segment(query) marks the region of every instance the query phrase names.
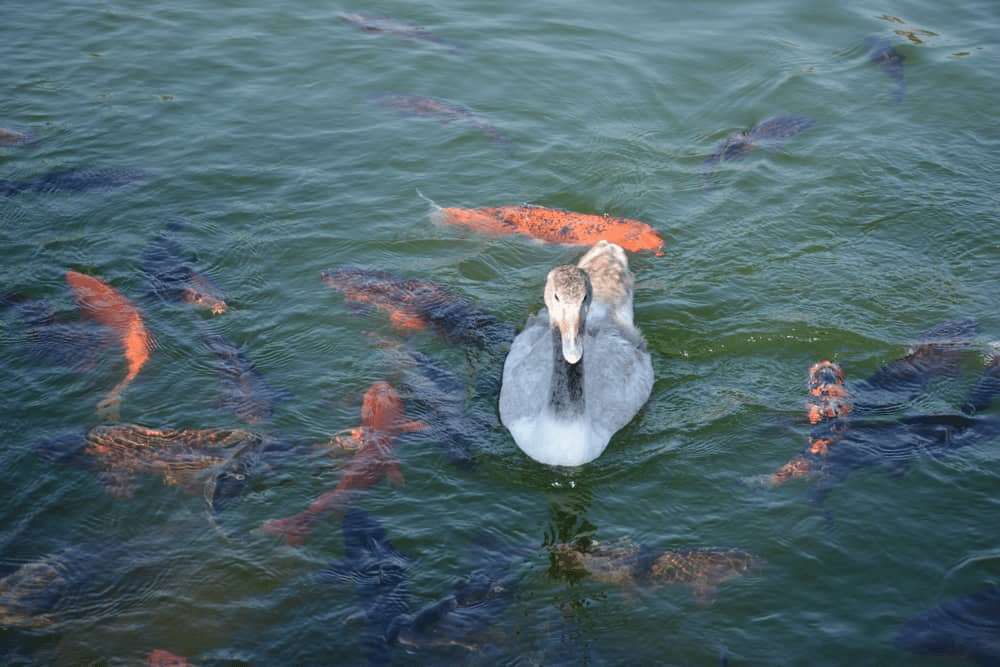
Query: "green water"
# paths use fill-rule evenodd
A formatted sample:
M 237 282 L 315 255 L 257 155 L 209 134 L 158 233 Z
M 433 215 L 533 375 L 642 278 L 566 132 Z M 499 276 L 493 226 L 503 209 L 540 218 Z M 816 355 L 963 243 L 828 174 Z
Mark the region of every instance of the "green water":
M 392 3 L 369 7 L 318 2 L 9 2 L 0 25 L 0 126 L 33 133 L 36 144 L 0 148 L 0 177 L 21 180 L 68 168 L 148 169 L 157 177 L 113 192 L 27 193 L 0 199 L 1 289 L 72 310 L 63 275 L 69 268 L 102 277 L 140 305 L 158 348 L 123 397 L 120 420 L 158 428 L 245 427 L 233 413 L 219 410 L 220 382 L 197 328 L 207 324 L 239 346 L 271 384 L 294 392 L 260 428 L 315 442 L 359 423 L 360 395 L 377 379 L 404 384 L 405 373 L 367 334 L 399 337 L 382 312 L 357 315 L 318 276 L 324 268 L 357 263 L 443 284 L 503 320 L 519 325 L 540 306 L 545 273 L 583 252 L 515 237 L 494 238 L 433 223 L 429 204 L 470 207 L 526 203 L 644 220 L 665 237 L 665 256 L 633 255 L 636 320 L 648 340 L 657 380 L 649 403 L 596 462 L 569 474 L 528 461 L 499 426 L 479 445 L 475 470 L 452 467 L 438 444 L 414 433 L 398 445 L 405 485 L 373 487 L 356 503 L 380 519 L 396 549 L 418 558 L 410 570 L 411 611 L 449 594 L 477 567 L 474 543 L 483 533 L 511 550 L 517 598 L 496 620 L 493 645 L 476 655 L 457 648 L 395 649 L 393 664 L 718 665 L 723 643 L 733 665 L 924 664 L 891 644 L 905 620 L 948 598 L 999 585 L 997 442 L 913 461 L 903 476 L 875 466 L 854 472 L 830 493 L 821 512 L 807 502 L 804 479 L 765 491 L 740 482 L 778 467 L 806 446 L 805 375 L 810 363 L 834 358 L 852 380 L 866 377 L 930 326 L 963 315 L 979 319 L 982 340 L 963 357 L 963 376 L 936 383 L 907 413 L 955 411 L 979 370 L 987 341 L 998 339 L 1000 131 L 996 111 L 1000 58 L 1000 11 L 994 2 L 707 2 Z M 345 555 L 339 525 L 331 518 L 299 549 L 255 533 L 235 540 L 209 522 L 202 494 L 145 478 L 130 500 L 113 499 L 92 474 L 36 458 L 35 443 L 55 433 L 101 424 L 96 405 L 125 372 L 119 355 L 107 352 L 92 369 L 75 371 L 32 356 L 16 318 L 0 319 L 2 420 L 1 571 L 69 547 L 122 543 L 137 553 L 108 560 L 106 587 L 47 628 L 0 629 L 3 661 L 31 665 L 136 665 L 156 647 L 189 657 L 196 665 L 365 665 L 364 627 L 353 587 L 315 583 L 312 575 Z M 747 548 L 768 562 L 760 573 L 722 583 L 714 604 L 701 608 L 682 587 L 637 591 L 595 581 L 569 583 L 553 575 L 544 543 L 585 535 L 606 543 L 625 538 L 655 548 L 714 546 Z M 197 255 L 197 268 L 227 289 L 231 310 L 215 317 L 148 298 L 141 250 L 177 216 L 189 221 L 176 240 Z M 343 462 L 314 456 L 285 462 L 257 480 L 224 520 L 235 533 L 295 511 L 337 483 Z M 473 387 L 468 408 L 494 416 L 500 358 L 422 333 L 406 341 Z M 726 136 L 778 114 L 803 115 L 817 122 L 776 151 L 720 163 L 706 189 L 701 164 Z M 367 94 L 391 91 L 433 96 L 467 108 L 507 138 L 509 156 L 473 125 L 401 116 L 366 102 Z M 337 14 L 367 9 L 393 16 L 463 46 L 460 55 L 439 43 L 366 33 L 338 21 Z M 897 103 L 892 80 L 864 54 L 867 35 L 888 37 L 904 56 L 906 95 Z

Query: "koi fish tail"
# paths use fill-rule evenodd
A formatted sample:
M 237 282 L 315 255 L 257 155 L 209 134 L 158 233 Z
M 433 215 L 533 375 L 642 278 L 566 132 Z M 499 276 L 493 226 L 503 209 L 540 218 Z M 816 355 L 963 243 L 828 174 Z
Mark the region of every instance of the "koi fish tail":
M 486 233 L 499 235 L 511 232 L 513 226 L 506 222 L 496 213 L 497 209 L 473 209 L 451 208 L 440 208 L 431 216 L 436 223 L 463 226 L 472 230 Z
M 305 511 L 280 519 L 271 519 L 263 522 L 260 527 L 263 532 L 278 537 L 283 537 L 289 546 L 303 546 L 314 522 L 314 517 L 312 513 Z
M 507 138 L 500 134 L 494 127 L 484 123 L 478 123 L 477 126 L 484 135 L 494 140 L 498 148 L 504 152 L 506 157 L 510 158 L 514 157 L 509 147 Z
M 127 382 L 124 380 L 116 385 L 107 396 L 98 403 L 97 407 L 99 414 L 111 421 L 116 422 L 120 420 L 120 414 L 121 394 Z
M 429 204 L 431 208 L 430 216 L 433 223 L 438 225 L 447 223 L 447 221 L 443 213 L 442 214 L 443 208 L 431 199 L 424 195 L 417 187 L 416 191 L 419 197 L 421 198 Z
M 788 480 L 810 475 L 814 472 L 813 465 L 809 459 L 801 456 L 793 459 L 769 475 L 767 481 L 769 487 L 774 487 L 779 485 Z
M 107 413 L 109 417 L 117 418 L 122 394 L 125 388 L 135 379 L 150 356 L 150 351 L 155 345 L 155 341 L 138 319 L 127 333 L 120 334 L 126 347 L 125 356 L 128 363 L 128 371 L 126 375 L 98 405 L 98 410 Z
M 764 490 L 772 489 L 789 480 L 804 477 L 812 477 L 818 472 L 813 460 L 805 456 L 798 456 L 772 472 L 768 473 L 742 477 L 739 483 L 750 488 Z

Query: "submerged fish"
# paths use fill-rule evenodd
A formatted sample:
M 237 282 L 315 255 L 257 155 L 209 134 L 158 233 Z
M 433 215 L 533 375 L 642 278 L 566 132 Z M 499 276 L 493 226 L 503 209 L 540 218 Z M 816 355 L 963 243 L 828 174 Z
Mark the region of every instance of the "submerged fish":
M 481 131 L 488 137 L 494 140 L 500 148 L 506 150 L 506 139 L 495 128 L 481 120 L 478 116 L 465 108 L 436 98 L 408 94 L 388 92 L 390 93 L 374 93 L 367 96 L 368 101 L 382 108 L 394 110 L 403 116 L 421 116 L 431 118 L 444 125 L 454 122 L 467 122 Z
M 767 486 L 775 486 L 790 479 L 807 476 L 818 478 L 818 483 L 810 492 L 811 501 L 817 506 L 836 483 L 844 480 L 852 470 L 872 466 L 884 466 L 896 473 L 904 472 L 910 461 L 921 456 L 945 456 L 959 449 L 984 443 L 1000 438 L 1000 418 L 972 417 L 959 413 L 906 416 L 895 421 L 871 420 L 856 420 L 835 438 L 810 438 L 810 444 L 803 453 L 768 475 L 764 481 Z
M 910 460 L 922 455 L 942 456 L 963 447 L 989 441 L 1000 436 L 1000 419 L 993 417 L 975 417 L 967 413 L 987 407 L 1000 392 L 1000 382 L 994 382 L 1000 360 L 995 358 L 971 391 L 963 413 L 914 415 L 888 421 L 878 416 L 906 405 L 920 396 L 935 377 L 957 374 L 960 355 L 973 341 L 979 327 L 974 320 L 963 318 L 936 326 L 924 333 L 921 340 L 908 355 L 884 365 L 871 376 L 848 387 L 840 366 L 827 360 L 813 365 L 809 372 L 809 400 L 807 404 L 807 417 L 812 426 L 806 451 L 766 477 L 763 483 L 773 487 L 790 479 L 806 476 L 820 477 L 820 482 L 812 491 L 813 501 L 818 504 L 836 481 L 842 480 L 854 469 L 877 464 L 901 471 Z
M 391 17 L 379 15 L 372 12 L 360 12 L 356 13 L 339 14 L 337 19 L 355 28 L 366 32 L 391 35 L 409 39 L 415 39 L 430 42 L 444 46 L 451 54 L 461 55 L 465 52 L 460 44 L 444 40 L 424 28 L 408 24 Z
M 326 284 L 342 292 L 351 304 L 370 304 L 388 313 L 394 326 L 401 330 L 430 329 L 437 334 L 456 342 L 471 343 L 489 349 L 514 339 L 515 330 L 511 325 L 504 323 L 443 287 L 428 281 L 406 278 L 382 270 L 348 266 L 321 271 L 321 277 Z
M 132 424 L 107 424 L 92 428 L 83 437 L 73 434 L 67 434 L 46 441 L 39 449 L 39 456 L 95 473 L 110 494 L 122 499 L 132 497 L 141 476 L 159 476 L 168 485 L 191 485 L 194 481 L 208 479 L 215 486 L 214 474 L 220 472 L 242 452 L 260 446 L 263 437 L 250 431 L 235 429 L 154 429 Z
M 789 115 L 782 115 L 762 122 L 748 131 L 742 131 L 729 135 L 703 163 L 703 175 L 707 183 L 717 164 L 723 160 L 732 160 L 741 158 L 747 154 L 756 146 L 772 150 L 780 150 L 783 146 L 783 140 L 793 136 L 814 125 L 815 121 L 811 118 Z
M 917 655 L 933 657 L 966 658 L 983 667 L 1000 667 L 1000 588 L 991 588 L 944 602 L 908 621 L 899 631 L 893 643 L 898 648 Z
M 75 580 L 72 561 L 76 554 L 66 552 L 24 564 L 7 576 L 0 579 L 0 627 L 37 627 L 51 624 L 53 620 L 51 613 L 56 610 L 63 596 Z
M 394 366 L 403 370 L 403 385 L 407 400 L 407 404 L 415 415 L 428 424 L 428 435 L 443 448 L 452 464 L 463 469 L 471 469 L 475 463 L 474 452 L 488 441 L 492 428 L 496 428 L 499 424 L 492 424 L 485 416 L 477 414 L 470 408 L 467 398 L 469 390 L 467 383 L 436 363 L 428 356 L 410 347 L 385 343 L 379 345 L 390 355 Z
M 32 133 L 24 131 L 16 130 L 12 128 L 0 127 L 0 146 L 20 146 L 35 143 L 36 139 Z
M 904 69 L 903 65 L 904 57 L 891 43 L 887 38 L 876 36 L 870 36 L 865 39 L 866 54 L 869 60 L 878 64 L 883 72 L 896 82 L 893 95 L 897 102 L 901 102 L 905 94 Z
M 260 528 L 265 532 L 285 537 L 289 544 L 299 546 L 303 544 L 314 523 L 323 517 L 333 513 L 343 513 L 361 493 L 387 478 L 396 485 L 404 482 L 394 452 L 396 437 L 402 433 L 426 428 L 427 424 L 404 418 L 402 402 L 396 390 L 388 383 L 379 381 L 373 384 L 365 394 L 362 409 L 362 423 L 356 434 L 363 444 L 342 475 L 337 486 L 313 500 L 305 510 L 289 517 L 265 521 Z
M 414 558 L 398 552 L 390 542 L 384 528 L 377 518 L 357 507 L 350 507 L 345 512 L 342 526 L 346 558 L 331 565 L 316 575 L 318 581 L 332 583 L 353 583 L 367 622 L 366 640 L 369 665 L 386 665 L 390 663 L 392 647 L 402 624 L 409 620 L 409 603 L 410 595 L 407 583 L 407 571 Z
M 652 588 L 668 585 L 683 585 L 690 588 L 699 605 L 708 605 L 714 601 L 716 587 L 724 581 L 746 573 L 757 573 L 765 562 L 746 550 L 726 548 L 697 548 L 653 550 L 626 539 L 610 544 L 592 543 L 583 550 L 574 545 L 560 544 L 551 548 L 555 556 L 564 560 L 563 567 L 580 570 L 595 580 L 624 586 Z
M 557 244 L 591 246 L 602 240 L 613 242 L 630 251 L 651 250 L 662 256 L 663 240 L 653 228 L 645 223 L 628 218 L 579 213 L 528 205 L 521 206 L 487 207 L 473 209 L 451 208 L 438 208 L 433 215 L 438 222 L 467 227 L 474 230 L 495 235 L 524 234 L 544 242 Z
M 192 667 L 191 663 L 185 658 L 172 653 L 163 649 L 156 649 L 151 651 L 146 660 L 146 667 Z
M 0 627 L 34 627 L 48 625 L 53 621 L 47 613 L 53 606 L 66 584 L 65 572 L 68 566 L 56 557 L 24 564 L 12 573 L 0 580 Z
M 188 303 L 209 310 L 214 314 L 224 313 L 227 308 L 224 291 L 210 279 L 194 271 L 190 264 L 193 260 L 173 238 L 171 233 L 180 227 L 180 222 L 174 221 L 168 230 L 155 237 L 145 249 L 142 256 L 145 270 L 154 278 L 153 291 L 166 300 Z
M 96 611 L 103 607 L 107 612 L 129 600 L 123 596 L 107 600 L 109 588 L 118 587 L 108 580 L 114 578 L 115 572 L 129 556 L 129 545 L 119 543 L 68 547 L 62 550 L 23 564 L 0 580 L 0 627 L 44 627 L 76 615 L 97 616 Z
M 73 321 L 44 301 L 28 299 L 19 295 L 0 294 L 0 306 L 10 307 L 23 328 L 24 336 L 30 343 L 33 356 L 78 370 L 88 370 L 96 363 L 100 350 L 114 342 L 114 335 L 96 322 Z
M 270 386 L 264 377 L 240 349 L 220 334 L 205 334 L 202 338 L 217 360 L 217 369 L 225 394 L 224 405 L 234 411 L 239 418 L 250 424 L 257 424 L 271 420 L 276 404 L 291 397 L 291 393 L 287 390 L 275 389 Z
M 318 448 L 315 443 L 295 438 L 288 438 L 278 433 L 271 432 L 256 436 L 258 440 L 236 450 L 231 458 L 220 467 L 212 470 L 203 487 L 203 494 L 213 522 L 228 537 L 237 537 L 236 533 L 231 533 L 220 524 L 224 513 L 238 502 L 245 493 L 253 488 L 255 479 L 266 477 L 276 469 L 292 461 L 299 463 L 306 458 L 327 454 L 327 447 Z
M 46 193 L 60 191 L 82 192 L 95 190 L 100 191 L 112 190 L 132 184 L 149 180 L 155 175 L 148 171 L 105 168 L 107 169 L 73 169 L 49 173 L 27 181 L 0 179 L 0 196 L 8 196 L 26 192 L 39 192 Z
M 504 570 L 486 568 L 475 572 L 451 594 L 422 608 L 403 624 L 397 635 L 397 640 L 400 644 L 415 648 L 431 646 L 458 646 L 470 651 L 480 651 L 485 645 L 500 642 L 504 635 L 496 626 L 496 618 L 513 602 L 516 589 L 516 580 Z
M 139 310 L 119 292 L 101 279 L 74 271 L 66 271 L 65 279 L 85 319 L 90 319 L 110 329 L 124 349 L 124 354 L 128 367 L 126 377 L 114 387 L 106 398 L 99 404 L 98 408 L 114 408 L 119 404 L 122 391 L 132 381 L 149 358 L 155 341 L 145 326 Z

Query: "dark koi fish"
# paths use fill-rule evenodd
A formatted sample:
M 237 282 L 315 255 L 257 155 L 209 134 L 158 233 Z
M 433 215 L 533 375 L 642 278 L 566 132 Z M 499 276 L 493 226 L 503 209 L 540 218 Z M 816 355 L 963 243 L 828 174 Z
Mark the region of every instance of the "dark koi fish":
M 382 270 L 359 267 L 342 267 L 321 271 L 321 277 L 326 284 L 342 291 L 350 304 L 370 304 L 388 313 L 394 327 L 405 331 L 428 329 L 450 340 L 491 348 L 514 339 L 515 329 L 508 324 L 499 322 L 496 318 L 441 286 L 428 281 L 405 278 Z
M 362 446 L 346 469 L 336 487 L 318 497 L 303 512 L 281 519 L 274 519 L 264 522 L 261 527 L 264 532 L 285 537 L 290 545 L 299 546 L 303 544 L 314 522 L 332 513 L 343 513 L 361 493 L 387 478 L 396 485 L 404 482 L 394 451 L 397 435 L 426 428 L 428 424 L 404 418 L 403 405 L 395 389 L 386 382 L 375 382 L 366 393 L 362 408 L 362 423 L 356 434 L 362 442 Z
M 153 338 L 145 326 L 140 312 L 128 299 L 101 279 L 74 271 L 67 271 L 65 278 L 85 319 L 90 319 L 112 330 L 124 350 L 124 354 L 128 367 L 126 377 L 115 386 L 104 401 L 99 404 L 99 408 L 113 408 L 119 404 L 122 391 L 136 376 L 148 359 L 155 343 Z
M 509 563 L 491 564 L 472 573 L 465 582 L 445 597 L 422 608 L 403 624 L 397 636 L 398 643 L 408 647 L 419 648 L 430 646 L 457 646 L 470 651 L 479 651 L 489 644 L 496 644 L 503 640 L 504 634 L 497 626 L 497 617 L 514 601 L 517 579 L 509 573 Z
M 492 428 L 499 425 L 490 423 L 485 416 L 477 414 L 471 409 L 466 399 L 469 389 L 467 383 L 436 363 L 428 356 L 410 347 L 383 342 L 379 346 L 390 355 L 394 366 L 404 371 L 403 388 L 411 411 L 429 425 L 429 434 L 445 451 L 450 462 L 457 467 L 468 470 L 475 466 L 474 452 L 487 442 Z
M 227 308 L 224 292 L 214 281 L 194 271 L 190 264 L 193 260 L 173 237 L 169 232 L 176 231 L 181 225 L 181 221 L 176 221 L 170 225 L 168 232 L 161 233 L 152 240 L 143 252 L 144 269 L 154 277 L 153 291 L 166 300 L 188 303 L 209 310 L 214 314 L 224 313 Z
M 799 476 L 820 477 L 820 482 L 810 495 L 817 505 L 835 482 L 843 480 L 851 471 L 862 467 L 880 465 L 902 471 L 910 460 L 922 455 L 943 456 L 960 448 L 1000 438 L 1000 419 L 993 417 L 975 417 L 970 413 L 986 408 L 1000 392 L 1000 383 L 996 382 L 1000 358 L 995 358 L 971 390 L 962 413 L 950 413 L 906 416 L 892 421 L 877 418 L 880 414 L 911 402 L 923 393 L 933 378 L 956 374 L 960 352 L 970 345 L 979 327 L 973 319 L 959 319 L 930 329 L 908 355 L 884 365 L 869 378 L 847 387 L 839 365 L 826 361 L 813 365 L 809 373 L 809 400 L 807 404 L 807 418 L 813 425 L 805 451 L 766 477 L 763 483 L 772 487 Z
M 434 214 L 436 221 L 463 226 L 477 231 L 496 235 L 523 234 L 547 243 L 586 246 L 591 246 L 602 240 L 613 242 L 630 251 L 651 250 L 662 256 L 663 240 L 655 230 L 646 223 L 628 218 L 578 213 L 535 206 L 524 206 L 485 207 L 474 209 L 452 208 L 437 208 Z
M 461 44 L 444 40 L 424 28 L 408 24 L 391 17 L 378 15 L 371 12 L 357 12 L 359 13 L 341 14 L 336 18 L 350 26 L 365 32 L 390 35 L 408 39 L 422 40 L 446 47 L 449 53 L 460 56 L 464 54 L 464 50 Z
M 903 65 L 904 57 L 892 44 L 887 38 L 876 36 L 869 36 L 865 40 L 866 55 L 871 62 L 878 63 L 882 71 L 896 83 L 893 93 L 896 103 L 901 102 L 905 94 L 904 69 Z
M 388 539 L 385 529 L 377 518 L 355 506 L 346 509 L 342 526 L 346 558 L 329 566 L 315 576 L 318 581 L 326 583 L 353 583 L 356 594 L 361 601 L 364 615 L 367 622 L 366 640 L 369 665 L 390 665 L 392 648 L 401 627 L 409 618 L 409 606 L 408 569 L 415 559 L 396 550 Z
M 43 301 L 30 299 L 16 294 L 0 294 L 0 306 L 11 307 L 23 328 L 25 337 L 31 344 L 33 356 L 81 371 L 91 369 L 95 364 L 101 349 L 114 342 L 114 334 L 95 322 L 71 321 L 65 314 L 57 312 L 51 305 Z
M 0 580 L 0 627 L 40 627 L 52 624 L 60 619 L 60 613 L 73 606 L 73 599 L 81 597 L 79 593 L 84 584 L 93 574 L 93 570 L 100 561 L 81 549 L 70 548 L 21 565 L 11 573 Z
M 967 658 L 982 667 L 997 667 L 1000 663 L 1000 588 L 991 588 L 943 602 L 903 624 L 893 642 L 896 647 L 913 654 L 934 657 Z
M 393 110 L 403 116 L 421 116 L 431 118 L 443 126 L 453 122 L 466 122 L 477 128 L 487 136 L 495 141 L 500 148 L 506 150 L 506 139 L 495 128 L 481 120 L 477 115 L 463 107 L 449 103 L 440 99 L 416 95 L 388 92 L 390 93 L 374 93 L 367 96 L 367 100 L 379 107 Z
M 814 125 L 815 121 L 811 118 L 789 115 L 775 117 L 759 124 L 748 131 L 742 131 L 729 135 L 703 163 L 703 175 L 706 181 L 706 186 L 710 186 L 709 179 L 717 164 L 723 160 L 735 160 L 743 157 L 755 147 L 760 147 L 772 150 L 780 150 L 783 146 L 783 140 L 793 136 Z
M 9 196 L 26 192 L 36 192 L 47 193 L 61 191 L 81 192 L 90 191 L 106 191 L 149 180 L 155 175 L 151 172 L 138 170 L 108 169 L 71 169 L 43 175 L 27 181 L 0 179 L 0 195 Z
M 249 424 L 255 424 L 270 421 L 277 403 L 290 398 L 292 394 L 286 390 L 272 388 L 261 373 L 240 349 L 220 334 L 205 334 L 202 339 L 217 359 L 217 368 L 226 397 L 223 402 L 226 407 L 232 409 L 238 417 Z

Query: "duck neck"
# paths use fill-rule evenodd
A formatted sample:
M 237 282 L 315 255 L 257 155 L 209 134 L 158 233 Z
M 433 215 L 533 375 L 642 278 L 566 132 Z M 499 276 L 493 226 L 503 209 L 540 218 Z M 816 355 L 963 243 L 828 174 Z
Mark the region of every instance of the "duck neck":
M 558 327 L 552 327 L 553 370 L 549 403 L 550 407 L 557 416 L 566 417 L 576 417 L 582 414 L 584 409 L 583 374 L 584 358 L 573 364 L 568 363 L 562 353 L 562 339 Z

